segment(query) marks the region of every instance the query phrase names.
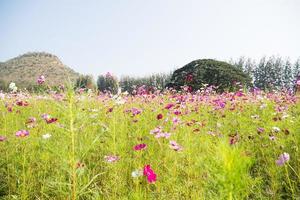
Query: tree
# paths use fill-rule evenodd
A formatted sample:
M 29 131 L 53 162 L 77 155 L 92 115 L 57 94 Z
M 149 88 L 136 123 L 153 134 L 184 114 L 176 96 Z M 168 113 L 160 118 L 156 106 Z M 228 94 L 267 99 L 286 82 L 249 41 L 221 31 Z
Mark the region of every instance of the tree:
M 199 59 L 201 60 L 196 60 L 186 65 L 185 66 L 174 71 L 170 82 L 167 87 L 172 87 L 176 89 L 181 89 L 183 85 L 188 87 L 191 91 L 199 90 L 204 84 L 213 85 L 218 87 L 217 91 L 222 92 L 226 90 L 232 90 L 236 87 L 235 83 L 239 82 L 245 85 L 250 85 L 251 80 L 249 76 L 244 73 L 241 69 L 239 69 L 228 63 L 211 59 Z
M 97 81 L 97 86 L 99 91 L 104 92 L 109 92 L 113 94 L 117 94 L 118 92 L 119 86 L 118 81 L 116 77 L 109 73 L 108 73 L 104 75 L 99 75 Z
M 90 75 L 80 75 L 76 80 L 75 84 L 75 88 L 76 88 L 93 89 L 95 88 L 95 84 L 92 76 Z
M 284 88 L 289 89 L 293 88 L 294 76 L 293 78 L 292 66 L 291 62 L 288 60 L 287 59 L 284 65 L 283 76 L 283 84 Z

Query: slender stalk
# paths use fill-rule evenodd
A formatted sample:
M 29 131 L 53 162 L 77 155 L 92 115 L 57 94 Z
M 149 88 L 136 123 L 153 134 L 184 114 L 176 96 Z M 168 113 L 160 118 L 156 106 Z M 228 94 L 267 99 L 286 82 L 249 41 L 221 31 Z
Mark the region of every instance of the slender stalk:
M 287 167 L 287 165 L 285 165 L 285 170 L 288 181 L 289 186 L 292 194 L 292 199 L 296 198 L 295 197 L 294 191 L 293 188 L 289 175 Z
M 71 135 L 71 156 L 72 174 L 72 200 L 75 200 L 77 197 L 77 187 L 76 189 L 77 181 L 76 169 L 75 150 L 75 141 L 76 137 L 74 129 L 74 124 L 73 107 L 73 93 L 72 95 L 70 91 L 69 98 L 69 119 L 70 119 L 69 123 L 69 127 Z

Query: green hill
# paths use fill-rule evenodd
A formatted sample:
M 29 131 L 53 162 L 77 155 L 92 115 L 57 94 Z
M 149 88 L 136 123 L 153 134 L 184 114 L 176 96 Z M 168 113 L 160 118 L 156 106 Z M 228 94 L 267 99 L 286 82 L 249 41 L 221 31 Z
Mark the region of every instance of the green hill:
M 46 76 L 47 85 L 53 86 L 57 86 L 63 84 L 68 80 L 68 76 L 71 81 L 76 81 L 75 80 L 80 74 L 63 64 L 57 56 L 48 53 L 42 52 L 30 52 L 17 57 L 11 59 L 5 62 L 0 62 L 0 86 L 9 84 L 11 82 L 15 82 L 19 88 L 29 88 L 34 85 L 36 85 L 36 81 L 39 76 L 42 75 Z

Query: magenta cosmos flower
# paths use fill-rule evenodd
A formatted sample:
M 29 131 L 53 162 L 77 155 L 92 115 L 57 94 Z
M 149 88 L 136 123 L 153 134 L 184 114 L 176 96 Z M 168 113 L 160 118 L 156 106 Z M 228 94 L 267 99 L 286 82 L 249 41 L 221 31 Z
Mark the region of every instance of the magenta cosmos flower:
M 143 144 L 139 144 L 133 147 L 135 148 L 132 148 L 136 151 L 139 151 L 147 148 L 147 145 L 142 143 Z
M 165 108 L 165 109 L 169 109 L 168 110 L 172 108 L 173 106 L 174 108 L 174 104 L 172 103 L 170 103 L 166 105 Z
M 37 82 L 37 83 L 41 85 L 42 84 L 45 82 L 45 77 L 46 76 L 42 75 L 38 77 Z
M 42 114 L 42 116 L 41 116 L 46 122 L 48 124 L 56 122 L 58 119 L 56 118 L 51 117 L 51 115 L 46 114 Z
M 161 120 L 163 117 L 163 115 L 162 114 L 158 114 L 157 116 L 157 120 Z
M 287 162 L 290 160 L 290 155 L 288 153 L 284 152 L 284 153 L 280 155 L 276 161 L 276 163 L 278 166 L 282 166 Z
M 21 130 L 17 131 L 15 135 L 18 137 L 25 137 L 29 135 L 29 131 L 25 130 Z
M 144 168 L 143 173 L 145 177 L 146 175 L 148 183 L 155 183 L 157 179 L 157 176 L 151 168 L 151 166 L 149 165 L 145 165 Z

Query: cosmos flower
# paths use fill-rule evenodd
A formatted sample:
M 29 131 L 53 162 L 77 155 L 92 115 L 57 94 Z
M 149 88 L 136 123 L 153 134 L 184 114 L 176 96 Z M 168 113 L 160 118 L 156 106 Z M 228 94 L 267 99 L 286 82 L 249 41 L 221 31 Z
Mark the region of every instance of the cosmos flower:
M 25 130 L 20 130 L 18 131 L 17 131 L 15 135 L 17 136 L 15 137 L 24 137 L 29 136 L 29 131 Z
M 7 138 L 4 136 L 0 136 L 0 142 L 2 142 L 6 140 Z
M 165 108 L 165 109 L 169 109 L 168 110 L 172 108 L 173 106 L 174 108 L 174 104 L 172 103 L 170 103 L 166 105 Z
M 164 138 L 168 139 L 171 135 L 172 134 L 165 132 L 166 133 L 162 132 L 159 132 L 161 133 L 157 133 L 155 136 L 155 138 Z
M 145 165 L 143 171 L 143 175 L 147 177 L 148 184 L 149 183 L 155 183 L 157 179 L 157 176 L 151 168 L 151 166 L 149 165 Z
M 25 107 L 29 105 L 29 103 L 27 101 L 19 100 L 16 102 L 16 105 Z
M 43 137 L 41 138 L 45 139 L 49 139 L 52 135 L 48 133 L 41 136 Z
M 26 120 L 26 124 L 35 123 L 36 122 L 36 118 L 34 117 L 29 117 L 27 121 Z
M 176 109 L 173 113 L 176 115 L 180 115 L 181 113 L 181 111 L 177 110 Z
M 300 79 L 296 81 L 296 85 L 299 86 L 300 86 Z
M 132 115 L 135 116 L 141 113 L 141 110 L 136 108 L 132 108 L 131 111 Z
M 278 166 L 282 166 L 287 162 L 290 160 L 290 155 L 288 153 L 284 152 L 284 153 L 280 155 L 276 161 L 276 163 Z
M 264 128 L 258 127 L 257 129 L 257 133 L 260 134 L 264 132 L 266 130 Z
M 269 139 L 273 141 L 277 138 L 273 135 L 272 135 L 268 137 L 270 138 Z
M 158 114 L 156 118 L 158 119 L 156 120 L 161 120 L 163 117 L 164 116 L 160 113 L 161 114 Z
M 37 83 L 41 85 L 42 84 L 45 82 L 45 76 L 44 75 L 40 75 L 37 80 Z
M 136 151 L 139 151 L 147 148 L 147 145 L 143 143 L 141 144 L 135 145 L 133 149 Z
M 183 150 L 182 146 L 180 146 L 177 142 L 172 140 L 172 141 L 169 142 L 169 147 L 174 150 L 177 151 L 182 151 Z
M 272 127 L 272 131 L 276 133 L 280 132 L 280 128 L 276 127 Z
M 149 132 L 151 133 L 149 134 L 157 134 L 162 132 L 162 127 L 157 127 Z
M 175 124 L 175 125 L 180 123 L 180 119 L 178 117 L 174 117 L 172 120 L 173 124 Z
M 139 177 L 143 175 L 143 171 L 139 169 L 136 170 L 131 173 L 131 175 L 134 179 L 135 178 Z
M 117 162 L 120 158 L 118 156 L 114 155 L 106 155 L 105 157 L 104 155 L 104 160 L 105 158 L 106 162 L 111 163 Z
M 47 114 L 42 114 L 41 116 L 46 122 L 48 124 L 56 122 L 58 119 L 57 118 L 53 118 L 51 115 Z

